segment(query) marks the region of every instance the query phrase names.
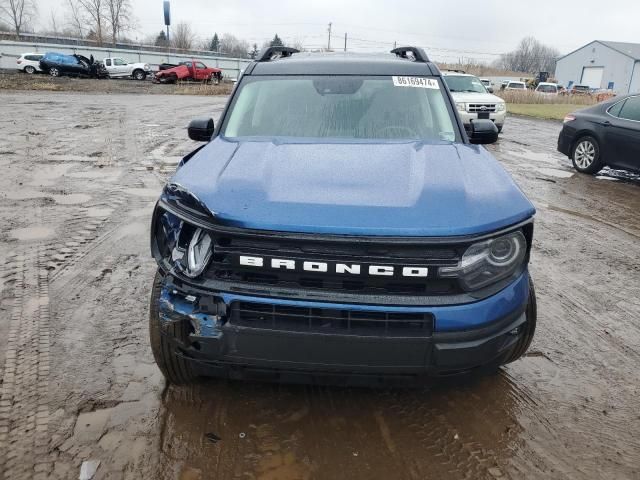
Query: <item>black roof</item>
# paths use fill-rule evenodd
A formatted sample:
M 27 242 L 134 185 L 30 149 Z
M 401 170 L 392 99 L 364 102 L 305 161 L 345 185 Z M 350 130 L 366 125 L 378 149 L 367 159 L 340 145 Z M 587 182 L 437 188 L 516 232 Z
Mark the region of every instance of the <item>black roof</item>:
M 334 52 L 330 53 L 296 53 L 292 55 L 271 60 L 254 62 L 244 74 L 251 75 L 401 75 L 414 75 L 421 76 L 430 75 L 439 76 L 440 73 L 436 65 L 428 61 L 417 61 L 407 58 L 403 58 L 391 53 L 371 54 L 360 54 L 345 52 Z

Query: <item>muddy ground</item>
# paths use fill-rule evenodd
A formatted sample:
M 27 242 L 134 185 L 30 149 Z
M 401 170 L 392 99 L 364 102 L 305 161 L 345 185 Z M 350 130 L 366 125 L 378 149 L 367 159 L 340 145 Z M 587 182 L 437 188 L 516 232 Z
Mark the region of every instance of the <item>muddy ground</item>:
M 74 78 L 66 76 L 54 78 L 46 74 L 40 73 L 31 75 L 11 70 L 0 70 L 0 91 L 43 91 L 66 92 L 83 92 L 89 94 L 103 93 L 110 94 L 164 94 L 229 95 L 234 84 L 228 82 L 218 85 L 205 84 L 198 82 L 180 82 L 176 84 L 161 84 L 152 82 L 150 76 L 144 81 L 139 81 L 128 78 L 108 79 L 98 79 Z M 84 102 L 92 102 L 85 98 Z
M 0 349 L 2 388 L 0 403 L 0 469 L 7 479 L 77 478 L 83 460 L 100 460 L 95 478 L 242 479 L 384 479 L 467 478 L 640 479 L 640 178 L 611 171 L 597 177 L 575 174 L 567 160 L 554 151 L 560 124 L 510 117 L 498 145 L 490 146 L 538 208 L 531 270 L 538 290 L 539 326 L 530 354 L 493 377 L 443 383 L 426 390 L 366 390 L 207 381 L 193 388 L 167 388 L 152 359 L 147 337 L 147 302 L 155 266 L 148 252 L 149 217 L 156 197 L 178 160 L 196 145 L 187 139 L 185 125 L 193 116 L 220 115 L 224 98 L 130 95 L 87 95 L 62 93 L 0 93 Z

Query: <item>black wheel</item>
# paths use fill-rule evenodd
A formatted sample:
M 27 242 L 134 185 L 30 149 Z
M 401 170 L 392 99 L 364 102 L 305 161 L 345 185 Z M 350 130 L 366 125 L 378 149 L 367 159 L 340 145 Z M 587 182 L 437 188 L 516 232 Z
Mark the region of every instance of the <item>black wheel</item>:
M 29 74 L 33 74 L 37 72 L 36 71 L 35 67 L 29 65 L 24 68 L 24 71 Z
M 503 128 L 502 124 L 501 126 L 497 126 L 498 132 L 499 134 L 502 133 Z
M 49 71 L 50 76 L 54 77 L 58 77 L 60 76 L 60 72 L 58 68 L 54 67 L 51 67 Z
M 158 271 L 154 278 L 151 296 L 149 326 L 151 347 L 156 362 L 168 382 L 174 384 L 183 384 L 192 383 L 196 380 L 197 376 L 194 372 L 192 366 L 180 356 L 176 354 L 167 337 L 174 337 L 179 339 L 183 339 L 187 338 L 188 332 L 184 331 L 184 324 L 178 323 L 164 327 L 164 334 L 161 328 L 158 306 L 162 288 L 161 283 L 162 277 Z
M 146 79 L 146 72 L 145 72 L 142 70 L 135 70 L 133 73 L 133 78 L 137 80 L 142 81 Z
M 525 313 L 526 313 L 526 322 L 518 328 L 521 328 L 520 337 L 510 352 L 506 354 L 501 363 L 503 365 L 513 362 L 523 356 L 529 348 L 533 339 L 537 322 L 537 308 L 535 290 L 533 282 L 529 277 L 529 295 L 528 302 Z
M 585 136 L 578 139 L 575 143 L 573 147 L 571 156 L 573 165 L 576 170 L 582 173 L 593 174 L 601 170 L 604 166 L 601 161 L 599 143 L 593 136 Z

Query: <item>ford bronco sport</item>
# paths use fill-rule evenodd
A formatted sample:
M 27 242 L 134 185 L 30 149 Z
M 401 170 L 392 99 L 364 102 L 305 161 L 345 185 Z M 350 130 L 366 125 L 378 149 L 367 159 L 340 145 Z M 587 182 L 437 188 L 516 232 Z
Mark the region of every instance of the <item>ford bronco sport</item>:
M 169 383 L 187 383 L 201 376 L 367 384 L 383 379 L 418 382 L 430 376 L 493 370 L 522 356 L 530 345 L 536 325 L 536 300 L 528 269 L 533 232 L 534 207 L 490 153 L 477 143 L 495 143 L 498 131 L 491 120 L 474 120 L 468 136 L 440 72 L 421 48 L 407 47 L 392 50 L 392 55 L 302 54 L 288 47 L 270 47 L 245 69 L 215 129 L 211 119 L 191 121 L 189 138 L 208 142 L 184 158 L 156 204 L 151 227 L 151 250 L 159 267 L 152 286 L 149 336 L 156 361 Z

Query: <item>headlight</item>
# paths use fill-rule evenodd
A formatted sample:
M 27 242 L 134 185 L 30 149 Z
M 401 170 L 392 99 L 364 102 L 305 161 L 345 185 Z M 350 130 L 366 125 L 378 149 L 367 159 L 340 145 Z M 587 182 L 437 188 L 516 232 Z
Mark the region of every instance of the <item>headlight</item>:
M 211 256 L 212 250 L 212 240 L 210 235 L 199 228 L 194 233 L 189 244 L 187 255 L 187 268 L 183 271 L 189 277 L 194 278 L 198 276 L 203 272 L 207 265 Z
M 477 290 L 517 273 L 521 268 L 526 256 L 527 245 L 523 233 L 519 231 L 504 236 L 471 245 L 464 254 L 458 266 L 454 267 L 440 267 L 439 272 L 440 277 L 453 278 L 458 278 L 463 288 L 468 291 Z
M 143 66 L 144 70 L 150 70 L 150 66 L 147 64 L 146 64 Z
M 496 112 L 501 112 L 506 110 L 506 104 L 503 102 L 496 104 Z
M 456 105 L 458 111 L 462 112 L 466 112 L 466 104 L 462 102 L 457 102 Z
M 167 268 L 174 268 L 180 273 L 190 278 L 196 278 L 205 270 L 211 258 L 213 249 L 213 241 L 210 235 L 205 230 L 193 226 L 168 212 L 160 210 L 155 225 L 154 237 L 157 256 L 157 260 L 165 263 Z

